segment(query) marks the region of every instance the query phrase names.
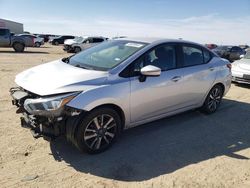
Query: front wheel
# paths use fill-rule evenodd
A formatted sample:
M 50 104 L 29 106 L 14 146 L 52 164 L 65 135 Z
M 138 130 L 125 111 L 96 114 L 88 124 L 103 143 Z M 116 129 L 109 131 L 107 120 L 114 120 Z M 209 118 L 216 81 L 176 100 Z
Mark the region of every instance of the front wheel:
M 205 101 L 202 107 L 202 111 L 208 114 L 214 113 L 218 108 L 221 102 L 223 95 L 223 88 L 219 85 L 215 85 L 210 91 L 207 96 Z
M 99 153 L 106 150 L 107 149 L 112 145 L 119 135 L 121 130 L 121 120 L 117 112 L 111 108 L 101 108 L 94 110 L 85 116 L 81 118 L 81 119 L 78 125 L 77 131 L 75 135 L 75 143 L 77 147 L 80 151 L 85 151 L 89 153 Z
M 16 53 L 17 52 L 23 52 L 25 47 L 25 45 L 21 43 L 17 42 L 16 41 L 13 45 L 13 47 Z

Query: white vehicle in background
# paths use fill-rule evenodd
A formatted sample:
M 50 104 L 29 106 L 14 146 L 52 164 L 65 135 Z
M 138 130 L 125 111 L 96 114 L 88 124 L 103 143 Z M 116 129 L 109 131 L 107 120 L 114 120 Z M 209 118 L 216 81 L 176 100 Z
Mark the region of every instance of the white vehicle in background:
M 100 37 L 83 37 L 83 39 L 77 43 L 73 44 L 69 46 L 68 47 L 67 53 L 68 52 L 72 52 L 77 53 L 91 47 L 96 45 L 102 42 L 107 40 L 109 38 L 102 37 L 98 36 Z
M 250 49 L 246 50 L 246 55 L 241 55 L 241 59 L 236 61 L 232 63 L 232 81 L 235 82 L 247 84 L 250 84 Z
M 87 37 L 76 37 L 73 39 L 68 39 L 64 41 L 64 45 L 63 50 L 69 52 L 74 52 L 72 48 L 70 47 L 74 44 L 78 44 L 83 42 L 86 38 Z

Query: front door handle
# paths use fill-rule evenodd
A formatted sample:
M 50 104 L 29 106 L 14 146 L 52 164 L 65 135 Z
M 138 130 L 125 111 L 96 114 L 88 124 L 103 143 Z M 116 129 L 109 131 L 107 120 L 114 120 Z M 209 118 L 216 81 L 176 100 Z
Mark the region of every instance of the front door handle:
M 171 80 L 174 82 L 176 82 L 180 80 L 181 78 L 181 76 L 174 76 Z

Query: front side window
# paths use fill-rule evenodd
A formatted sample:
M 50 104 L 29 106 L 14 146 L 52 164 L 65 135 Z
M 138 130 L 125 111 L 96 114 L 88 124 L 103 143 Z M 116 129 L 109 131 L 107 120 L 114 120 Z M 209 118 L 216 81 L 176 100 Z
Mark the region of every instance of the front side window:
M 175 46 L 171 45 L 163 45 L 157 47 L 145 54 L 136 61 L 134 65 L 134 72 L 139 72 L 141 68 L 142 68 L 148 65 L 152 65 L 158 67 L 163 71 L 164 71 L 176 68 L 176 63 Z
M 183 53 L 183 67 L 185 67 L 190 66 L 203 64 L 203 54 L 201 49 L 195 47 L 189 46 L 184 46 L 182 47 Z
M 108 41 L 87 49 L 77 54 L 70 58 L 68 63 L 74 66 L 89 69 L 99 70 L 106 71 L 111 69 L 115 67 L 132 55 L 147 45 L 147 43 L 128 41 L 117 41 L 113 40 L 115 41 Z

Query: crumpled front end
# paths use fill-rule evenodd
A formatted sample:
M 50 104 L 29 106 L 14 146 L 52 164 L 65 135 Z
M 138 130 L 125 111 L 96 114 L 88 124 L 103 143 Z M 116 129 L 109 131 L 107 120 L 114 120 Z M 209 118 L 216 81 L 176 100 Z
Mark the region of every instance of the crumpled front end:
M 68 93 L 59 95 L 47 96 L 46 97 L 37 95 L 26 90 L 20 87 L 10 88 L 10 93 L 12 97 L 12 104 L 18 107 L 16 113 L 22 114 L 22 117 L 20 118 L 22 127 L 30 129 L 34 138 L 44 137 L 46 140 L 50 140 L 61 135 L 65 134 L 66 125 L 67 119 L 73 116 L 81 114 L 81 110 L 72 108 L 65 105 L 66 104 L 75 97 L 78 93 L 74 92 L 72 93 Z

